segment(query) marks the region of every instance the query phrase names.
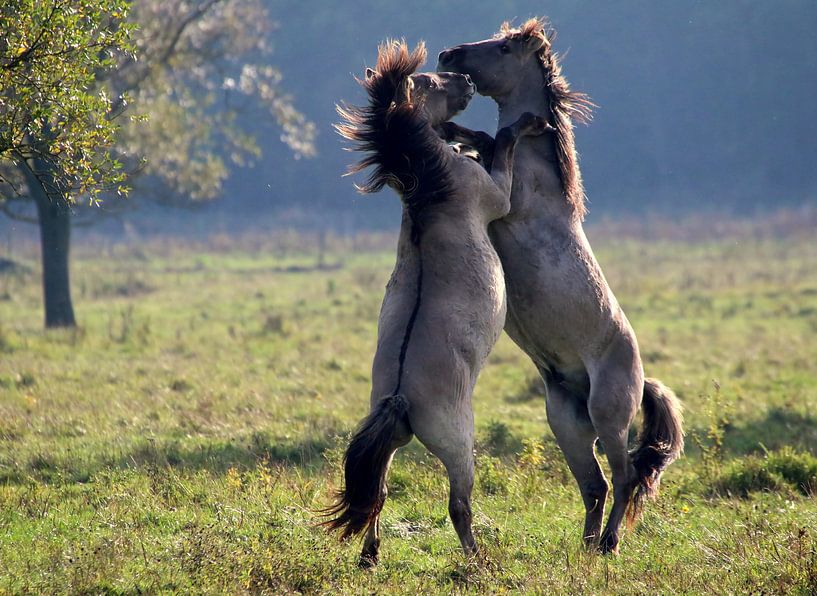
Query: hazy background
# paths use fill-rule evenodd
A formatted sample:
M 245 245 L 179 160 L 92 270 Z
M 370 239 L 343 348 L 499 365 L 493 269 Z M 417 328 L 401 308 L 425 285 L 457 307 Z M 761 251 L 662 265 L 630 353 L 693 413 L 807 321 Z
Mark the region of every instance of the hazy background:
M 434 70 L 437 53 L 445 47 L 492 36 L 504 19 L 520 22 L 533 15 L 547 15 L 559 33 L 554 48 L 564 56 L 564 72 L 574 88 L 588 93 L 598 105 L 592 124 L 577 127 L 577 142 L 590 205 L 589 221 L 645 214 L 675 216 L 695 211 L 715 211 L 748 215 L 817 201 L 817 3 L 810 1 L 630 1 L 618 4 L 600 0 L 535 2 L 359 1 L 336 3 L 295 0 L 268 0 L 270 15 L 280 26 L 273 36 L 274 60 L 295 103 L 319 128 L 316 159 L 298 159 L 279 141 L 279 131 L 271 121 L 254 121 L 264 156 L 252 167 L 233 170 L 221 200 L 196 210 L 158 211 L 145 206 L 130 220 L 138 231 L 239 231 L 247 227 L 328 227 L 342 233 L 395 227 L 398 222 L 398 199 L 389 191 L 370 197 L 359 196 L 342 173 L 354 156 L 343 151 L 343 143 L 331 128 L 336 101 L 363 102 L 363 95 L 353 78 L 375 62 L 377 43 L 387 37 L 404 37 L 411 43 L 424 38 L 431 54 L 427 69 Z M 494 132 L 496 121 L 494 103 L 479 97 L 458 120 L 467 126 Z

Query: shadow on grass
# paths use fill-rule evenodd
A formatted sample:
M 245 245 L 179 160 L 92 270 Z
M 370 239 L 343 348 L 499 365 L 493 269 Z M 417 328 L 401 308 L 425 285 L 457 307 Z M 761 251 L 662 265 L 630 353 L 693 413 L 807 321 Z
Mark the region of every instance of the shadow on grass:
M 270 463 L 308 468 L 320 467 L 324 462 L 324 453 L 336 444 L 339 439 L 337 431 L 333 430 L 296 439 L 278 440 L 261 431 L 235 440 L 208 442 L 195 445 L 186 445 L 178 441 L 147 441 L 123 456 L 113 467 L 128 468 L 137 468 L 149 466 L 158 466 L 189 470 L 207 470 L 214 473 L 222 473 L 231 468 L 252 469 L 261 461 Z
M 82 484 L 90 481 L 94 475 L 104 471 L 169 467 L 177 470 L 196 471 L 205 470 L 214 474 L 221 474 L 232 468 L 243 470 L 254 469 L 260 462 L 315 470 L 326 464 L 325 453 L 345 440 L 342 432 L 332 428 L 293 439 L 279 439 L 262 432 L 258 432 L 231 440 L 218 440 L 196 443 L 184 442 L 176 439 L 144 440 L 137 442 L 128 449 L 117 453 L 58 455 L 38 453 L 23 463 L 15 465 L 0 465 L 0 485 L 7 484 L 22 485 L 34 482 L 53 484 Z
M 723 450 L 728 455 L 744 455 L 762 452 L 766 450 L 773 451 L 788 446 L 800 451 L 805 451 L 817 455 L 817 417 L 782 407 L 777 407 L 769 410 L 764 417 L 743 422 L 737 422 L 730 424 L 724 429 Z M 706 429 L 696 428 L 689 433 L 702 437 L 707 435 Z M 689 448 L 697 450 L 691 441 L 686 441 Z
M 513 395 L 505 397 L 504 400 L 508 403 L 527 403 L 536 400 L 544 401 L 546 393 L 544 382 L 540 376 L 536 375 L 530 379 L 526 386 L 519 392 Z

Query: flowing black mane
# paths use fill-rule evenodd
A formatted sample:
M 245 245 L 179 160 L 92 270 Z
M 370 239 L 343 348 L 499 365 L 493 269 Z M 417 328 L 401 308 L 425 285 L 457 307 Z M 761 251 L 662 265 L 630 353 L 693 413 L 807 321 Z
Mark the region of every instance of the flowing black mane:
M 522 40 L 540 38 L 543 43 L 537 55 L 541 63 L 549 102 L 552 124 L 556 129 L 556 146 L 559 169 L 564 194 L 581 219 L 586 214 L 585 195 L 575 147 L 575 141 L 572 120 L 584 123 L 592 119 L 592 110 L 595 106 L 586 94 L 570 90 L 569 84 L 562 74 L 559 57 L 552 49 L 552 43 L 556 36 L 555 32 L 544 19 L 531 18 L 518 28 L 513 28 L 507 22 L 502 25 L 499 36 L 509 39 Z
M 409 77 L 426 61 L 426 47 L 421 41 L 411 53 L 404 41 L 388 41 L 379 46 L 376 68 L 359 81 L 369 95 L 369 103 L 366 107 L 348 106 L 337 106 L 337 111 L 344 121 L 334 126 L 341 136 L 354 142 L 353 149 L 369 154 L 349 169 L 349 173 L 356 173 L 370 167 L 375 167 L 365 184 L 356 186 L 361 193 L 379 192 L 386 184 L 399 193 L 412 221 L 414 241 L 418 240 L 425 209 L 430 205 L 443 202 L 450 194 L 452 185 L 448 173 L 444 148 L 437 134 L 424 118 L 421 106 L 413 102 L 407 90 Z

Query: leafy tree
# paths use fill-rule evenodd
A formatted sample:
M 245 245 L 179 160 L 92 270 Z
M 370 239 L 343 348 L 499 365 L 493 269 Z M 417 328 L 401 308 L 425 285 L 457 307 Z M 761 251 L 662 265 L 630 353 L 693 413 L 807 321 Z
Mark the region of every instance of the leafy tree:
M 9 211 L 9 200 L 25 195 L 35 203 L 40 225 L 47 326 L 69 326 L 75 324 L 68 288 L 68 254 L 70 230 L 67 220 L 69 206 L 81 195 L 94 202 L 102 191 L 121 185 L 124 176 L 121 165 L 107 150 L 114 145 L 116 132 L 114 103 L 106 91 L 94 84 L 99 74 L 115 66 L 118 56 L 130 52 L 128 35 L 132 28 L 122 22 L 128 11 L 125 0 L 6 0 L 0 8 L 0 160 L 5 167 L 0 172 L 0 180 L 4 185 L 0 206 Z
M 282 132 L 281 141 L 298 156 L 314 156 L 315 127 L 294 108 L 289 97 L 281 92 L 281 74 L 270 62 L 271 48 L 267 40 L 272 36 L 274 26 L 260 0 L 200 0 L 196 2 L 157 0 L 142 0 L 132 5 L 132 20 L 140 25 L 134 36 L 139 58 L 124 59 L 108 81 L 115 94 L 131 96 L 133 118 L 124 125 L 117 147 L 123 160 L 135 166 L 135 160 L 143 156 L 148 157 L 132 185 L 141 195 L 175 204 L 212 199 L 219 195 L 230 164 L 244 165 L 261 155 L 251 123 L 260 118 L 275 120 Z
M 47 180 L 42 179 L 46 192 L 71 201 L 84 194 L 93 199 L 102 191 L 121 182 L 124 177 L 120 165 L 104 149 L 113 146 L 116 129 L 111 100 L 104 89 L 98 89 L 94 83 L 100 73 L 116 65 L 116 56 L 130 51 L 129 34 L 132 28 L 122 22 L 129 8 L 124 0 L 83 1 L 57 0 L 51 3 L 34 0 L 8 0 L 0 8 L 3 34 L 0 45 L 0 156 L 24 168 L 36 159 L 44 162 L 50 170 Z M 44 172 L 34 169 L 32 173 L 39 177 Z
M 63 2 L 56 0 L 44 3 L 56 13 L 94 10 L 99 19 L 81 46 L 67 44 L 68 34 L 60 29 L 69 22 L 48 20 L 35 13 L 45 11 L 36 0 L 19 6 L 33 13 L 32 23 L 66 45 L 50 53 L 62 55 L 66 48 L 85 47 L 82 58 L 98 57 L 82 79 L 52 77 L 57 87 L 72 82 L 88 106 L 95 97 L 95 119 L 85 117 L 83 133 L 98 141 L 93 146 L 86 143 L 84 156 L 98 176 L 67 180 L 54 191 L 48 174 L 32 180 L 25 163 L 5 157 L 20 155 L 13 146 L 1 156 L 15 165 L 16 184 L 13 175 L 5 175 L 5 182 L 17 192 L 6 192 L 5 212 L 18 219 L 26 213 L 10 205 L 35 200 L 43 245 L 43 267 L 47 326 L 75 325 L 68 281 L 70 214 L 90 213 L 87 206 L 123 193 L 123 172 L 127 172 L 136 195 L 179 205 L 218 197 L 230 163 L 243 164 L 261 155 L 251 130 L 237 124 L 238 115 L 272 118 L 282 128 L 281 140 L 299 156 L 313 156 L 315 129 L 280 90 L 281 74 L 269 64 L 270 49 L 266 41 L 273 27 L 260 0 L 139 0 L 128 8 L 124 1 Z M 67 121 L 49 112 L 41 116 L 48 134 Z M 129 35 L 132 42 L 103 45 L 109 39 Z M 6 94 L 4 85 L 3 99 L 16 110 L 16 94 Z M 51 211 L 59 222 L 59 233 L 47 225 Z M 3 19 L 3 30 L 16 28 L 11 16 Z M 91 137 L 101 122 L 105 136 Z M 35 109 L 48 98 L 31 102 Z M 50 171 L 65 172 L 70 170 L 52 167 Z M 45 218 L 41 203 L 50 209 Z M 9 49 L 9 61 L 16 50 Z M 128 117 L 115 119 L 125 111 Z

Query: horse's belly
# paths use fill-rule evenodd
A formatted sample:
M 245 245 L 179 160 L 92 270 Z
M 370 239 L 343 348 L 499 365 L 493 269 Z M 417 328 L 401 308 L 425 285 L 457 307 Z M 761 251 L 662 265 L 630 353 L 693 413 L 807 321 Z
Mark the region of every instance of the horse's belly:
M 546 297 L 525 291 L 515 292 L 509 291 L 508 300 L 508 313 L 506 319 L 505 330 L 514 342 L 528 354 L 538 366 L 562 371 L 583 368 L 580 352 L 576 345 L 576 339 L 570 326 L 570 318 L 553 305 L 552 296 Z
M 566 372 L 583 369 L 585 359 L 590 352 L 596 351 L 605 340 L 610 321 L 611 305 L 605 283 L 592 256 L 565 234 L 542 235 L 540 230 L 532 234 L 523 229 L 497 226 L 492 232 L 492 237 L 503 264 L 507 291 L 508 311 L 505 329 L 509 335 L 539 366 Z
M 507 306 L 505 285 L 500 263 L 496 257 L 495 267 L 483 267 L 469 271 L 465 274 L 458 273 L 458 280 L 453 281 L 454 288 L 448 284 L 429 289 L 429 305 L 437 305 L 421 312 L 418 321 L 435 340 L 445 345 L 450 352 L 463 360 L 476 376 L 499 337 L 505 324 Z M 465 277 L 476 283 L 464 283 Z

